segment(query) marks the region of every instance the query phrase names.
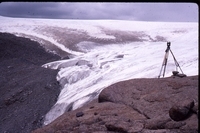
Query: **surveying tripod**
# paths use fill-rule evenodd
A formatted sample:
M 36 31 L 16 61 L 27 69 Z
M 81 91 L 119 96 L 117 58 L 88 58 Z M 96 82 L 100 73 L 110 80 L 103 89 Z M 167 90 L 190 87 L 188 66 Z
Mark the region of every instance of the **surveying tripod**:
M 183 75 L 183 72 L 179 65 L 179 64 L 176 59 L 170 48 L 170 42 L 167 42 L 167 49 L 164 51 L 166 52 L 164 58 L 160 72 L 159 76 L 157 77 L 160 78 L 162 71 L 162 70 L 164 66 L 164 70 L 162 75 L 164 78 L 167 63 L 168 55 L 169 55 L 169 51 L 170 51 L 173 57 L 176 67 L 176 71 L 173 71 L 177 73 L 176 74 L 178 73 L 177 68 L 179 67 Z

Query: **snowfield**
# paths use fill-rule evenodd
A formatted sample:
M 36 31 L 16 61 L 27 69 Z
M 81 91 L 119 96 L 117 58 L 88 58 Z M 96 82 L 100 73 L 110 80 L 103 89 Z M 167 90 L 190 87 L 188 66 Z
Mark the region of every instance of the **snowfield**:
M 171 49 L 184 73 L 188 76 L 198 75 L 198 23 L 172 22 L 148 22 L 136 21 L 114 20 L 76 20 L 54 19 L 39 19 L 17 18 L 0 17 L 0 32 L 8 32 L 20 36 L 27 37 L 37 41 L 49 51 L 57 54 L 64 58 L 61 60 L 45 64 L 42 67 L 53 69 L 59 69 L 57 80 L 61 83 L 62 89 L 56 104 L 52 108 L 46 115 L 44 125 L 48 124 L 65 112 L 79 108 L 88 102 L 98 97 L 98 94 L 106 87 L 117 82 L 137 78 L 157 78 L 160 72 L 167 46 L 167 42 L 171 42 Z M 172 71 L 176 70 L 175 62 L 170 52 L 169 54 L 165 75 L 166 78 L 172 75 Z M 64 59 L 67 55 L 71 59 Z

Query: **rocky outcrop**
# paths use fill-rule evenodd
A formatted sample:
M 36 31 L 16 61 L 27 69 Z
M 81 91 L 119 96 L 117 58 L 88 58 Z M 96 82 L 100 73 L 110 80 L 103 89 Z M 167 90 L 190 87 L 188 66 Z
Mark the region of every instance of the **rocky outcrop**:
M 79 132 L 87 132 L 116 133 L 173 133 L 198 133 L 198 118 L 197 114 L 198 110 L 198 76 L 178 77 L 173 77 L 164 78 L 156 79 L 158 78 L 146 79 L 134 79 L 120 82 L 112 85 L 106 88 L 100 93 L 99 98 L 84 106 L 80 108 L 73 111 L 67 112 L 62 115 L 50 124 L 43 127 L 32 132 L 35 133 L 48 133 L 61 132 L 65 133 L 72 132 L 74 133 Z
M 0 33 L 0 95 L 0 133 L 28 133 L 36 129 L 41 127 L 43 123 L 43 119 L 45 115 L 55 103 L 60 92 L 60 87 L 56 79 L 56 76 L 58 71 L 44 68 L 41 67 L 42 64 L 60 59 L 60 57 L 50 53 L 48 53 L 36 42 L 29 39 L 15 36 L 11 34 L 5 33 Z

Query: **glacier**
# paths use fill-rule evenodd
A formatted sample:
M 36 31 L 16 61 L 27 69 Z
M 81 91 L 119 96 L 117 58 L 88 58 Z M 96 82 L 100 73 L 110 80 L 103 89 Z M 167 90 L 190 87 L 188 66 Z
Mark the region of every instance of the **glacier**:
M 48 124 L 67 111 L 74 110 L 97 98 L 99 93 L 108 86 L 117 82 L 137 78 L 157 78 L 160 71 L 167 46 L 167 42 L 171 42 L 171 49 L 184 73 L 188 76 L 198 75 L 198 23 L 192 22 L 158 22 L 138 21 L 116 20 L 81 20 L 59 19 L 42 19 L 20 18 L 12 18 L 0 16 L 0 32 L 5 32 L 12 33 L 18 36 L 27 37 L 38 42 L 50 52 L 60 55 L 63 59 L 45 64 L 42 65 L 42 67 L 53 69 L 58 69 L 59 71 L 56 77 L 62 88 L 56 103 L 46 115 L 45 118 L 44 125 Z M 165 75 L 165 77 L 169 77 L 176 68 L 173 57 L 169 54 Z M 68 55 L 69 59 L 64 59 Z

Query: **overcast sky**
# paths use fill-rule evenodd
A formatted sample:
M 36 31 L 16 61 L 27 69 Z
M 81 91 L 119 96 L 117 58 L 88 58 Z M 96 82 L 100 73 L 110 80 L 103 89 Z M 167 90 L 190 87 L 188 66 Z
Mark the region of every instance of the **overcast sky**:
M 2 2 L 0 5 L 0 16 L 18 17 L 49 18 L 84 19 L 117 19 L 130 20 L 147 21 L 151 21 L 184 22 L 198 22 L 198 5 L 194 3 L 137 3 L 133 2 L 129 3 L 121 2 L 123 3 L 113 3 L 103 2 L 105 3 L 98 2 L 94 2 L 90 3 L 86 2 L 74 2 L 76 3 L 70 2 L 31 2 Z

